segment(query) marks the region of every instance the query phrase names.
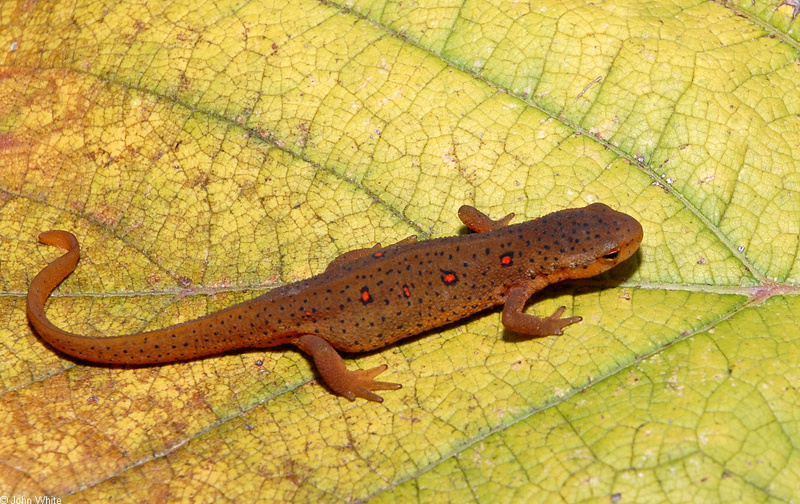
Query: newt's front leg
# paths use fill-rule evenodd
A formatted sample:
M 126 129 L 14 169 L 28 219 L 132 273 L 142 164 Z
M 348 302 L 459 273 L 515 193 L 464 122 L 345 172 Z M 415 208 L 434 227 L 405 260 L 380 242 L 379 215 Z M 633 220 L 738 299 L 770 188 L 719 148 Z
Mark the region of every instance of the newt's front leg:
M 382 402 L 383 398 L 371 392 L 373 390 L 392 390 L 401 388 L 401 384 L 375 381 L 374 377 L 386 370 L 388 366 L 384 364 L 369 370 L 358 370 L 352 371 L 347 369 L 342 358 L 334 348 L 323 338 L 312 334 L 307 334 L 293 339 L 292 343 L 304 352 L 311 356 L 322 378 L 333 391 L 353 401 L 358 397 L 377 402 Z
M 553 314 L 545 318 L 536 317 L 522 312 L 527 301 L 532 294 L 531 289 L 524 286 L 513 286 L 506 299 L 502 315 L 502 322 L 505 327 L 518 333 L 538 337 L 552 335 L 563 335 L 562 328 L 582 320 L 581 316 L 575 316 L 564 318 L 560 318 L 565 310 L 564 306 L 559 307 Z

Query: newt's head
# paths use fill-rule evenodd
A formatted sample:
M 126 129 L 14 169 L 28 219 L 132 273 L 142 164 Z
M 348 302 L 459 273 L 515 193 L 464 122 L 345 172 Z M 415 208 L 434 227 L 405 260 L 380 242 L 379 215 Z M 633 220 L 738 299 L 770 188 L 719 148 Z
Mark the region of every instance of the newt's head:
M 643 237 L 643 230 L 641 224 L 631 216 L 614 210 L 602 203 L 596 203 L 583 208 L 567 209 L 544 216 L 536 221 L 536 238 L 539 250 L 534 253 L 539 256 L 533 274 L 551 277 L 551 281 L 574 278 L 587 278 L 601 273 L 624 261 L 634 254 L 639 247 Z

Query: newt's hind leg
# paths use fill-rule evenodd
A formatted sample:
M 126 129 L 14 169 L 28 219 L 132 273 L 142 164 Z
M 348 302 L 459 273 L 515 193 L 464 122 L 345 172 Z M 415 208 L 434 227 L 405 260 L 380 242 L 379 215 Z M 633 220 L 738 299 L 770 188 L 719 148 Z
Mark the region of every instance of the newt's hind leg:
M 372 247 L 352 250 L 341 254 L 332 260 L 327 266 L 326 271 L 330 270 L 333 268 L 376 252 L 381 249 L 380 242 Z
M 506 227 L 515 214 L 511 213 L 504 217 L 498 220 L 493 220 L 485 214 L 474 207 L 467 205 L 462 205 L 458 211 L 458 215 L 462 222 L 470 229 L 475 232 L 488 232 Z
M 341 254 L 331 261 L 327 266 L 326 271 L 352 261 L 378 252 L 385 247 L 382 247 L 380 242 L 372 247 L 352 250 Z M 389 246 L 400 245 L 417 242 L 417 235 L 412 235 Z
M 404 244 L 416 243 L 417 241 L 417 235 L 411 235 L 389 246 L 406 245 Z
M 567 326 L 581 321 L 582 317 L 576 316 L 561 318 L 565 310 L 564 306 L 559 307 L 553 314 L 545 318 L 536 317 L 522 312 L 524 306 L 531 294 L 527 288 L 522 286 L 516 286 L 511 288 L 502 312 L 502 322 L 505 327 L 518 333 L 536 337 L 563 334 L 562 329 Z
M 392 390 L 401 388 L 400 384 L 386 382 L 374 381 L 374 377 L 387 369 L 386 364 L 367 370 L 359 370 L 351 371 L 346 368 L 343 360 L 336 350 L 321 336 L 308 334 L 292 339 L 292 343 L 312 358 L 322 378 L 333 391 L 352 401 L 357 397 L 381 403 L 384 399 L 370 391 L 375 390 Z

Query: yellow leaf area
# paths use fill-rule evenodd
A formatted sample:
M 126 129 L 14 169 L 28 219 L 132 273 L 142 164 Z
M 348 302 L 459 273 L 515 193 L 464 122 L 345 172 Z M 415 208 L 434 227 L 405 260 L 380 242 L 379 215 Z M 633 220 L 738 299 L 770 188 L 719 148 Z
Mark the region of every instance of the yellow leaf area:
M 0 496 L 61 497 L 74 502 L 127 501 L 461 502 L 788 502 L 800 496 L 800 53 L 794 9 L 775 0 L 720 2 L 453 1 L 393 2 L 240 1 L 38 2 L 19 0 L 0 4 Z M 349 401 L 328 391 L 307 358 L 291 347 L 251 350 L 177 364 L 131 368 L 85 364 L 58 354 L 35 335 L 25 319 L 25 294 L 32 277 L 60 251 L 36 242 L 41 230 L 69 229 L 80 239 L 84 258 L 48 304 L 48 314 L 61 328 L 93 335 L 126 334 L 189 320 L 322 271 L 340 253 L 417 234 L 422 240 L 464 232 L 455 211 L 469 203 L 496 218 L 515 211 L 517 221 L 599 200 L 642 221 L 645 237 L 638 256 L 600 278 L 551 288 L 535 296 L 527 312 L 546 316 L 562 303 L 585 319 L 558 337 L 527 339 L 503 329 L 497 309 L 369 354 L 347 356 L 349 369 L 389 365 L 381 379 L 404 384 L 398 391 L 382 391 L 385 402 Z

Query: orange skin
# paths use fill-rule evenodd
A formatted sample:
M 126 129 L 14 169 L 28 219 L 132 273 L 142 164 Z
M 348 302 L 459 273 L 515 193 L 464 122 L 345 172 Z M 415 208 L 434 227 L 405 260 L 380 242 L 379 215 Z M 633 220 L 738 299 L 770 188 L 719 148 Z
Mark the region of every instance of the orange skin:
M 116 364 L 158 364 L 192 359 L 244 348 L 262 348 L 291 343 L 312 357 L 322 378 L 333 391 L 353 401 L 357 397 L 379 402 L 383 399 L 371 391 L 401 388 L 399 384 L 375 381 L 374 377 L 388 368 L 385 364 L 369 370 L 348 371 L 337 351 L 360 352 L 376 349 L 500 304 L 504 305 L 501 322 L 510 330 L 533 337 L 561 334 L 564 327 L 582 320 L 576 316 L 562 318 L 563 306 L 545 319 L 522 313 L 529 297 L 548 285 L 562 280 L 591 277 L 605 271 L 633 255 L 642 241 L 643 229 L 636 219 L 598 203 L 583 208 L 562 210 L 531 221 L 509 226 L 513 213 L 495 222 L 472 206 L 461 206 L 458 217 L 476 233 L 417 242 L 413 236 L 391 246 L 354 250 L 338 256 L 322 274 L 272 290 L 266 294 L 197 319 L 161 329 L 122 336 L 96 337 L 70 333 L 55 326 L 46 316 L 43 306 L 53 290 L 74 270 L 80 257 L 78 240 L 67 231 L 47 231 L 38 236 L 41 242 L 68 250 L 48 265 L 32 280 L 27 297 L 27 315 L 33 327 L 45 341 L 63 353 L 85 361 Z

